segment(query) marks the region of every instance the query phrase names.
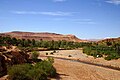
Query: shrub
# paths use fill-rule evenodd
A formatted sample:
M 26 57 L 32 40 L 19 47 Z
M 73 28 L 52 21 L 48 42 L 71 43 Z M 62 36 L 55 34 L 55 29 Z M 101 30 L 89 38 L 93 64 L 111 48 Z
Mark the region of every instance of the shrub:
M 37 63 L 35 66 L 36 70 L 38 68 L 44 70 L 44 72 L 45 72 L 47 76 L 52 77 L 54 77 L 56 74 L 56 69 L 55 69 L 50 61 L 44 60 L 44 61 Z
M 47 80 L 49 76 L 50 77 L 55 77 L 56 75 L 56 70 L 53 66 L 51 62 L 52 61 L 47 60 L 43 60 L 45 61 L 39 62 L 33 65 L 29 64 L 15 65 L 14 65 L 10 68 L 8 70 L 8 75 L 9 75 L 8 79 L 11 80 Z
M 56 53 L 56 50 L 54 50 L 53 53 Z
M 39 53 L 37 51 L 33 51 L 32 54 L 31 58 L 35 61 L 38 59 Z
M 45 54 L 48 55 L 48 53 Z
M 105 57 L 105 60 L 109 60 L 116 59 L 120 58 L 120 56 L 119 56 L 115 54 L 110 54 L 112 55 L 107 55 L 109 56 Z
M 52 55 L 53 55 L 53 52 L 49 53 Z
M 33 68 L 30 70 L 29 71 L 27 74 L 28 77 L 32 80 L 47 80 L 47 76 L 43 69 L 39 68 Z
M 107 60 L 111 60 L 112 59 L 111 56 L 108 56 L 103 59 Z
M 27 76 L 27 72 L 33 67 L 29 64 L 23 64 L 21 65 L 13 65 L 8 71 L 8 75 L 9 75 L 8 79 L 11 80 L 29 80 L 31 79 Z
M 54 58 L 52 57 L 48 57 L 47 60 L 51 63 L 53 64 L 54 62 Z
M 68 57 L 72 57 L 70 54 Z

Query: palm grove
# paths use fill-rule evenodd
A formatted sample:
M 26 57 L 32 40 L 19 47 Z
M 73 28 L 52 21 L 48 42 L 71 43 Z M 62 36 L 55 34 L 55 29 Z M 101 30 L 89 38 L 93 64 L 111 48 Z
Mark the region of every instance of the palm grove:
M 33 39 L 32 40 L 28 39 L 17 39 L 13 37 L 14 38 L 8 37 L 10 36 L 4 37 L 1 36 L 0 39 L 0 46 L 11 46 L 9 45 L 17 46 L 21 49 L 27 50 L 26 49 L 31 51 L 32 50 L 37 50 L 38 47 L 45 48 L 47 48 L 47 50 L 51 50 L 64 49 L 72 49 L 83 48 L 83 52 L 88 55 L 90 55 L 96 58 L 99 57 L 104 57 L 106 60 L 117 59 L 120 57 L 120 38 L 119 38 L 115 40 L 110 40 L 112 41 L 108 40 L 99 42 L 79 42 L 81 43 L 77 42 L 70 42 L 62 40 L 63 41 L 45 41 L 41 40 L 37 41 Z

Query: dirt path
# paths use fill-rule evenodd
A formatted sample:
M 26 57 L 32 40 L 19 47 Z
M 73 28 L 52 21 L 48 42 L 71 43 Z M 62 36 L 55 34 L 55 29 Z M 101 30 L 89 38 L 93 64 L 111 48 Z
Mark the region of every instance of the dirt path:
M 59 75 L 59 76 L 58 80 L 120 80 L 120 76 L 118 75 L 120 75 L 120 71 L 109 69 L 105 68 L 92 65 L 90 65 L 82 63 L 69 61 L 67 60 L 55 59 L 55 61 L 54 65 L 57 70 L 57 71 Z

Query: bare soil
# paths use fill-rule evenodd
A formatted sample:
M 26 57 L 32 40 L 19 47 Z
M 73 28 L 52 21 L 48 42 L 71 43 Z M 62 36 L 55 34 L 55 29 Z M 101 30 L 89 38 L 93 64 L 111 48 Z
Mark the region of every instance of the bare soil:
M 57 72 L 59 75 L 59 77 L 55 79 L 52 80 L 120 80 L 120 71 L 110 69 L 96 66 L 92 65 L 85 64 L 83 63 L 75 62 L 67 60 L 55 59 L 54 67 L 56 68 Z

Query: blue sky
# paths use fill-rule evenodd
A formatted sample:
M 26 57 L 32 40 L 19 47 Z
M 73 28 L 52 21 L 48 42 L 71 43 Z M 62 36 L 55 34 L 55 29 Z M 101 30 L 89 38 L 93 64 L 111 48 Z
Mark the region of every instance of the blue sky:
M 100 38 L 98 39 L 109 37 L 120 37 L 120 0 L 0 0 L 0 32 L 20 31 L 39 32 L 50 32 L 64 34 L 73 34 L 82 39 L 93 39 Z

